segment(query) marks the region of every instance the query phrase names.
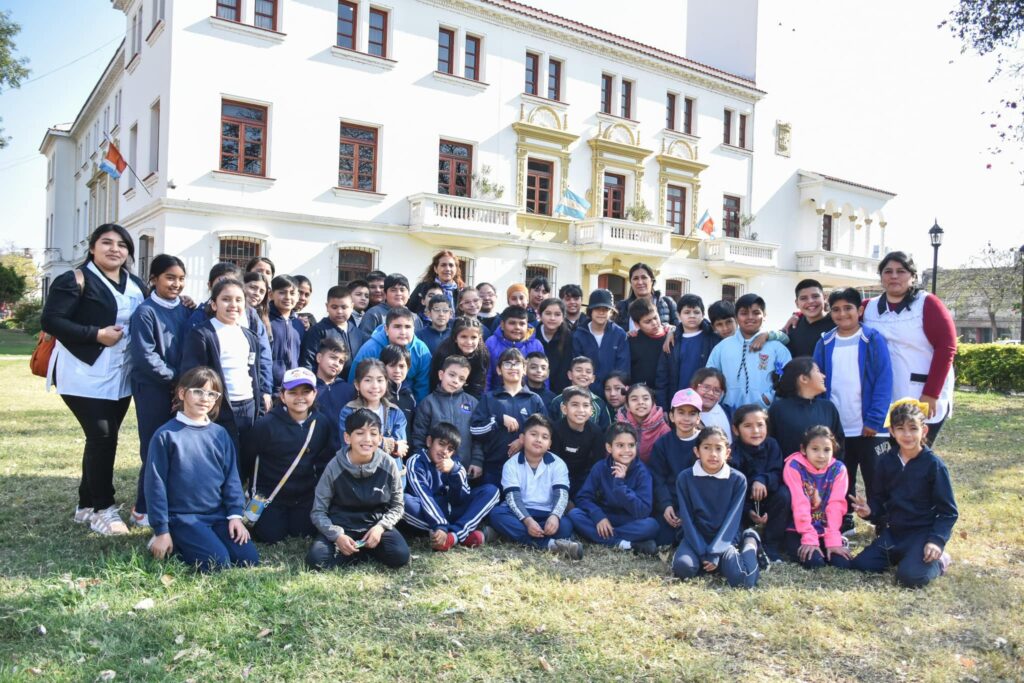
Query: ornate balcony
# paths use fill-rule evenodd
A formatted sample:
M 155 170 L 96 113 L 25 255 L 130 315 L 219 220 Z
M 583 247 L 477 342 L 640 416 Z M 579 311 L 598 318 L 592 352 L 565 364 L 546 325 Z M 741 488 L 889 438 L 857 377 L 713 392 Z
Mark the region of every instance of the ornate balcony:
M 491 201 L 437 194 L 422 193 L 408 196 L 410 213 L 409 222 L 410 232 L 425 239 L 435 234 L 442 240 L 444 235 L 497 239 L 507 239 L 519 233 L 516 221 L 517 207 Z
M 796 252 L 797 262 L 797 271 L 804 273 L 817 273 L 826 286 L 855 285 L 862 285 L 868 283 L 878 283 L 877 270 L 878 260 L 873 258 L 839 253 L 822 250 Z
M 708 263 L 708 267 L 716 272 L 723 274 L 757 274 L 769 270 L 778 269 L 778 253 L 779 245 L 751 240 L 727 237 L 721 237 L 700 242 L 700 257 Z
M 573 228 L 572 242 L 581 247 L 616 253 L 668 257 L 671 251 L 671 231 L 668 227 L 619 219 L 601 218 L 592 218 L 577 222 Z

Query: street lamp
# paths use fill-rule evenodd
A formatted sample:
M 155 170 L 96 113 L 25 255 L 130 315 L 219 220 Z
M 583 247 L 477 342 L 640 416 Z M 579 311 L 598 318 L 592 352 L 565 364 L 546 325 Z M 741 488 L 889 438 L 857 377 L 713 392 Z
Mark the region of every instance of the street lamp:
M 932 294 L 936 294 L 937 272 L 937 264 L 938 250 L 942 243 L 944 231 L 938 224 L 936 219 L 929 231 L 929 238 L 934 251 L 932 277 Z

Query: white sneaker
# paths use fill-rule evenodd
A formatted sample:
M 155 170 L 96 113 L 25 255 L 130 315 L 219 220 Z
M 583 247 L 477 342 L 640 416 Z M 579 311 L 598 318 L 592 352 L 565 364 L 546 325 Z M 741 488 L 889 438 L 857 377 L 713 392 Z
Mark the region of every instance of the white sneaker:
M 74 523 L 83 524 L 90 523 L 94 514 L 94 508 L 76 508 L 73 518 Z
M 137 513 L 134 507 L 131 512 L 131 523 L 135 526 L 141 528 L 149 528 L 150 526 L 148 519 L 148 514 L 144 513 Z
M 128 527 L 121 518 L 119 514 L 118 506 L 115 505 L 103 510 L 96 511 L 93 516 L 89 527 L 94 531 L 102 535 L 112 536 L 115 535 L 125 535 L 129 533 Z

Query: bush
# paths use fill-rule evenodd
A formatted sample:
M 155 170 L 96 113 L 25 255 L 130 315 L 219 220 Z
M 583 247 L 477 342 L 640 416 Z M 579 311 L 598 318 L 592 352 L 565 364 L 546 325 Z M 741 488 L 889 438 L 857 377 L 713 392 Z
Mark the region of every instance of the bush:
M 10 319 L 21 329 L 31 335 L 37 335 L 41 329 L 41 324 L 40 319 L 43 305 L 41 300 L 35 299 L 28 299 L 22 301 L 16 306 Z
M 975 386 L 979 390 L 1006 392 L 1024 392 L 1024 346 L 1004 344 L 960 344 L 954 362 L 957 383 Z

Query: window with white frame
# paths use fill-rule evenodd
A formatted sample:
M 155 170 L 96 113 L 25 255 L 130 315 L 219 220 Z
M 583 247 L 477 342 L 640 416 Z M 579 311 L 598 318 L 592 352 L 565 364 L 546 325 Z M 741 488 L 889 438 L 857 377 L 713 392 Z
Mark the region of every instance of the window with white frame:
M 670 278 L 665 280 L 665 295 L 670 298 L 677 303 L 679 298 L 690 291 L 690 281 L 685 278 Z
M 253 258 L 264 255 L 265 244 L 262 239 L 244 236 L 220 236 L 219 243 L 218 261 L 223 262 L 230 262 L 235 264 L 240 268 L 244 269 L 247 263 Z
M 364 279 L 374 268 L 375 252 L 369 249 L 349 247 L 351 248 L 339 248 L 338 253 L 338 279 L 337 284 L 341 286 L 347 286 L 350 281 Z
M 557 291 L 556 274 L 556 269 L 554 266 L 545 264 L 527 264 L 525 272 L 525 282 L 528 286 L 535 278 L 542 277 L 546 279 L 552 292 Z
M 150 108 L 150 133 L 149 156 L 149 174 L 156 174 L 159 170 L 160 138 L 160 103 L 158 99 Z

